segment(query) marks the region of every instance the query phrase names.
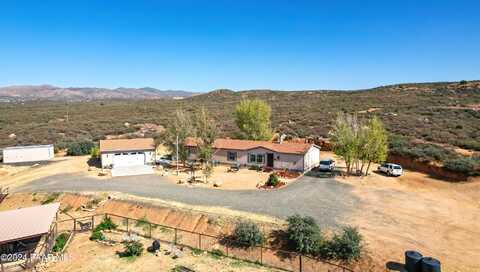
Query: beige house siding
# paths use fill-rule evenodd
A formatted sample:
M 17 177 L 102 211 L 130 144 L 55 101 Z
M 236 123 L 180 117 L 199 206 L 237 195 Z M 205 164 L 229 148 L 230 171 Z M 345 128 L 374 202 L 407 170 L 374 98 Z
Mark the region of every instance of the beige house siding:
M 304 154 L 291 154 L 275 152 L 265 148 L 257 148 L 248 150 L 220 149 L 215 149 L 213 156 L 213 160 L 224 164 L 234 164 L 238 163 L 242 166 L 249 166 L 254 165 L 267 166 L 267 154 L 272 153 L 273 155 L 273 169 L 286 169 L 303 172 L 307 171 L 319 165 L 320 157 L 320 148 L 313 146 Z M 248 157 L 252 154 L 263 156 L 263 160 L 261 163 L 253 162 L 249 162 Z M 190 152 L 189 152 L 188 160 L 194 160 L 198 158 L 195 148 L 189 148 Z M 232 161 L 228 160 L 228 152 L 232 152 L 236 153 L 236 160 Z
M 289 154 L 274 152 L 267 149 L 261 148 L 257 148 L 246 151 L 218 149 L 214 152 L 213 159 L 217 162 L 231 164 L 238 163 L 241 165 L 256 165 L 267 166 L 267 154 L 272 152 L 274 160 L 273 163 L 273 168 L 278 169 L 287 169 L 297 171 L 304 171 L 304 154 Z M 263 156 L 263 163 L 251 162 L 248 161 L 248 156 L 251 154 L 259 155 Z M 235 152 L 237 155 L 237 161 L 229 161 L 227 156 L 229 152 Z

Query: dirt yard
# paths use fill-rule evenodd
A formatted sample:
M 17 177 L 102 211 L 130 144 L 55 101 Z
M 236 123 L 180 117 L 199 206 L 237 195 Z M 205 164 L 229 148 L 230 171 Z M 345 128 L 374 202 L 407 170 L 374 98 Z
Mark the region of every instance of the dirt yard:
M 9 187 L 11 188 L 23 185 L 31 181 L 50 176 L 61 174 L 77 174 L 97 178 L 100 180 L 108 179 L 108 176 L 99 176 L 100 169 L 93 167 L 89 167 L 87 162 L 90 156 L 80 156 L 76 157 L 56 157 L 51 161 L 39 164 L 28 166 L 0 165 L 0 187 Z
M 413 249 L 418 250 L 423 254 L 440 259 L 443 263 L 442 271 L 480 271 L 480 178 L 464 183 L 454 183 L 437 180 L 421 173 L 405 170 L 401 177 L 389 177 L 373 172 L 367 177 L 359 177 L 337 178 L 338 182 L 350 184 L 354 187 L 353 193 L 361 199 L 361 205 L 344 224 L 357 225 L 366 239 L 368 249 L 372 258 L 380 264 L 390 261 L 403 262 L 403 254 L 405 250 Z M 335 158 L 337 166 L 344 167 L 340 160 L 331 153 L 323 152 L 322 157 Z M 378 165 L 373 165 L 371 170 L 376 169 Z
M 196 172 L 196 176 L 202 176 L 197 183 L 194 183 L 194 186 L 207 188 L 229 190 L 258 190 L 257 186 L 266 182 L 271 173 L 246 169 L 245 167 L 236 172 L 229 171 L 229 166 L 223 165 L 219 165 L 214 168 L 213 175 L 209 178 L 207 184 L 203 179 L 201 170 Z M 177 177 L 175 169 L 170 169 L 168 179 L 175 183 L 183 183 L 179 185 L 191 186 L 187 181 L 191 176 L 190 172 L 186 169 L 182 169 Z M 295 178 L 290 179 L 284 178 L 279 179 L 288 185 L 296 180 Z M 215 184 L 219 185 L 218 188 Z
M 53 272 L 74 271 L 82 272 L 93 271 L 162 271 L 177 271 L 173 269 L 178 266 L 184 266 L 195 271 L 227 272 L 247 271 L 256 272 L 279 271 L 260 266 L 224 257 L 219 257 L 205 253 L 200 253 L 198 256 L 185 247 L 182 256 L 174 260 L 171 256 L 165 254 L 166 245 L 162 244 L 161 252 L 157 255 L 145 251 L 141 256 L 134 259 L 130 258 L 121 258 L 115 253 L 123 251 L 123 244 L 117 244 L 113 246 L 109 246 L 93 242 L 88 239 L 89 233 L 83 234 L 79 234 L 74 237 L 65 253 L 65 260 L 49 265 L 45 271 Z M 145 248 L 152 244 L 152 240 L 144 239 L 140 239 Z M 117 237 L 113 240 L 122 240 Z

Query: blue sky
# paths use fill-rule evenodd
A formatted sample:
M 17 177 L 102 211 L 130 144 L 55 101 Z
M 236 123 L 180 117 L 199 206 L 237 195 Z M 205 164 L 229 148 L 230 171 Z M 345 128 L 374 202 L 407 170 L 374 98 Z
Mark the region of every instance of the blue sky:
M 179 89 L 197 91 L 207 91 L 218 88 L 243 89 L 266 88 L 286 90 L 313 89 L 359 89 L 394 83 L 480 79 L 480 3 L 476 1 L 235 1 L 55 1 L 38 1 L 0 0 L 0 86 L 19 84 L 50 84 L 62 86 L 133 87 L 149 86 L 164 89 Z

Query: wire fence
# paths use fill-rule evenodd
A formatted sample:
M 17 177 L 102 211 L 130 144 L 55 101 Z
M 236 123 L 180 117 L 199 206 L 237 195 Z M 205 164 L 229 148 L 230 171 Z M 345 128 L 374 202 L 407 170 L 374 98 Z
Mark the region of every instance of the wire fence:
M 168 226 L 152 223 L 144 219 L 136 219 L 124 216 L 108 213 L 63 220 L 57 222 L 57 232 L 60 233 L 66 231 L 80 232 L 93 230 L 96 224 L 100 223 L 104 217 L 108 217 L 118 226 L 117 230 L 122 232 L 133 233 L 143 237 L 158 240 L 162 242 L 206 251 L 214 254 L 223 255 L 228 257 L 259 264 L 281 270 L 293 272 L 354 272 L 353 270 L 342 265 L 284 250 L 265 246 L 257 246 L 249 247 L 242 245 L 228 237 L 211 235 Z

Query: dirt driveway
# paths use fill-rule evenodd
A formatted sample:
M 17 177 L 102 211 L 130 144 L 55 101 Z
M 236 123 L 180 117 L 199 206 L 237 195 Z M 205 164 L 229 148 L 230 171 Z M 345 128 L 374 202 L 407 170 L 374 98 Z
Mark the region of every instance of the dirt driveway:
M 296 182 L 279 190 L 268 191 L 258 190 L 241 190 L 237 191 L 215 190 L 204 188 L 178 186 L 170 181 L 165 177 L 152 175 L 142 176 L 119 177 L 101 181 L 93 178 L 71 175 L 60 175 L 43 178 L 32 182 L 16 189 L 17 192 L 58 191 L 83 192 L 120 192 L 148 198 L 155 198 L 164 200 L 184 203 L 197 206 L 224 207 L 230 209 L 262 214 L 283 218 L 296 213 L 314 216 L 322 226 L 336 227 L 344 215 L 351 213 L 358 203 L 358 198 L 351 193 L 353 186 L 346 184 L 340 184 L 332 179 L 320 179 L 309 177 L 303 177 Z

